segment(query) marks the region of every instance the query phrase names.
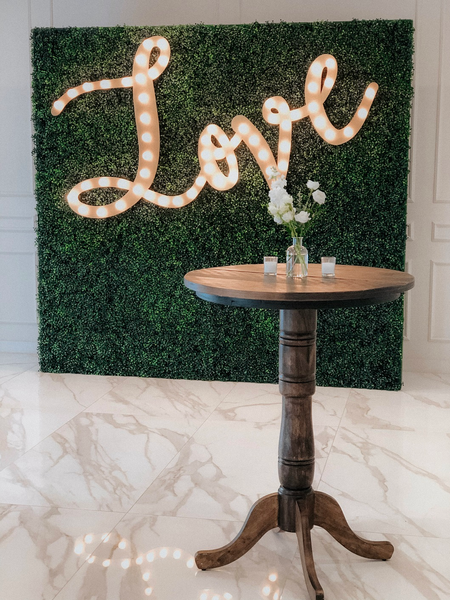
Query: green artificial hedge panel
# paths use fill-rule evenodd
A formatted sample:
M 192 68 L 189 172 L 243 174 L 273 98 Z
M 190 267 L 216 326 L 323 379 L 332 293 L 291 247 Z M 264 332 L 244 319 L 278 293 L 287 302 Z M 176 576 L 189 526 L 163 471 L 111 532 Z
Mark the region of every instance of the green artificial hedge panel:
M 89 177 L 116 176 L 134 180 L 138 163 L 138 148 L 131 89 L 97 91 L 74 99 L 58 118 L 50 115 L 51 104 L 70 87 L 89 81 L 131 75 L 134 56 L 141 41 L 153 35 L 163 35 L 171 42 L 171 63 L 155 84 L 161 135 L 161 157 L 152 190 L 175 195 L 189 188 L 199 173 L 197 146 L 199 134 L 208 123 L 220 125 L 231 138 L 231 121 L 236 114 L 248 117 L 263 134 L 276 156 L 278 128 L 263 121 L 261 109 L 268 96 L 283 95 L 292 109 L 304 105 L 304 82 L 309 65 L 319 54 L 330 53 L 338 59 L 338 80 L 324 107 L 337 128 L 348 124 L 369 82 L 378 82 L 379 90 L 363 128 L 353 140 L 341 146 L 330 146 L 319 137 L 307 118 L 293 125 L 293 145 L 288 175 L 288 191 L 295 194 L 308 179 L 319 180 L 328 200 L 305 242 L 312 262 L 320 262 L 321 255 L 335 255 L 338 263 L 404 269 L 413 33 L 412 21 L 371 21 L 195 26 L 35 29 L 32 33 L 33 88 L 39 269 L 39 358 L 42 371 L 214 380 L 277 382 L 278 373 L 278 314 L 273 311 L 224 307 L 200 300 L 183 285 L 183 275 L 190 270 L 228 264 L 261 263 L 263 255 L 278 255 L 283 262 L 289 239 L 284 228 L 275 224 L 267 212 L 268 188 L 253 157 L 243 143 L 236 150 L 240 175 L 238 185 L 224 193 L 206 186 L 197 199 L 183 209 L 165 209 L 143 201 L 121 215 L 103 220 L 81 218 L 69 209 L 64 195 L 77 183 Z M 397 389 L 401 386 L 403 305 L 402 300 L 372 307 L 319 311 L 317 377 L 318 385 Z M 104 188 L 83 197 L 93 204 L 106 204 L 119 198 L 122 192 Z

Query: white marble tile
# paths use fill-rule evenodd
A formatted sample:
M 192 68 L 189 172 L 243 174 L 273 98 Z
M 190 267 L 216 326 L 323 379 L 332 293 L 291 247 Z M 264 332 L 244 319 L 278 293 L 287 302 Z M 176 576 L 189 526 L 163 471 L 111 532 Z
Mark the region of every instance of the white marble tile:
M 35 354 L 7 353 L 0 353 L 0 384 L 5 382 L 34 366 L 37 365 L 37 357 Z
M 86 411 L 95 412 L 144 416 L 167 417 L 172 419 L 195 420 L 205 420 L 236 384 L 229 382 L 212 382 L 180 380 L 128 377 L 121 380 L 115 388 L 89 407 Z
M 353 528 L 360 530 L 407 535 L 418 535 L 450 538 L 450 435 L 442 433 L 426 434 L 412 431 L 386 430 L 357 427 L 352 430 L 341 428 L 336 437 L 320 483 L 319 489 L 335 497 L 341 505 L 348 520 Z
M 367 560 L 350 553 L 331 538 L 328 533 L 316 527 L 312 533 L 314 557 L 318 578 L 323 587 L 326 600 L 447 600 L 450 596 L 450 540 L 409 536 L 380 535 L 371 533 L 357 532 L 363 537 L 375 540 L 389 540 L 395 547 L 393 557 L 388 561 Z M 282 593 L 282 600 L 309 600 L 302 572 L 299 553 L 294 558 L 292 569 Z
M 397 392 L 373 390 L 351 390 L 341 425 L 350 429 L 357 427 L 410 431 L 437 432 L 448 432 L 450 428 L 450 385 L 449 394 L 430 391 L 423 393 L 418 390 Z
M 127 511 L 187 441 L 196 427 L 184 422 L 128 415 L 105 415 L 93 413 L 82 413 L 5 469 L 0 474 L 0 502 L 97 510 Z
M 261 496 L 277 491 L 279 484 L 277 468 L 279 428 L 275 426 L 254 427 L 253 423 L 217 421 L 210 418 L 198 431 L 132 508 L 132 512 L 150 514 L 217 519 L 244 520 L 252 504 Z M 336 431 L 328 426 L 316 429 L 316 484 L 326 460 Z
M 220 547 L 229 542 L 239 530 L 239 523 L 196 519 L 127 515 L 118 525 L 106 543 L 102 544 L 93 555 L 94 561 L 84 565 L 55 598 L 55 600 L 136 600 L 150 596 L 161 600 L 261 600 L 268 585 L 274 593 L 284 585 L 296 548 L 296 537 L 292 534 L 269 532 L 242 558 L 226 567 L 204 572 L 197 570 L 193 558 L 196 550 Z M 269 581 L 269 575 L 276 575 L 276 582 Z
M 18 506 L 0 506 L 0 587 L 2 600 L 51 600 L 74 574 L 89 556 L 89 548 L 100 544 L 101 536 L 110 532 L 123 515 L 119 513 L 108 513 L 50 508 L 42 508 Z M 84 543 L 85 535 L 92 536 L 94 543 L 88 544 Z
M 275 425 L 279 426 L 281 420 L 282 398 L 278 389 L 278 385 L 272 384 L 243 383 L 236 384 L 224 400 L 214 412 L 211 418 L 215 420 L 244 421 L 252 423 L 256 426 Z M 329 388 L 317 387 L 312 404 L 313 420 L 314 424 L 320 426 L 326 425 L 337 428 L 340 422 L 350 390 L 341 388 Z
M 419 393 L 426 396 L 431 393 L 434 394 L 443 394 L 447 396 L 450 394 L 450 373 L 444 374 L 418 373 L 408 372 L 404 372 L 402 377 L 403 381 L 403 391 L 413 394 Z

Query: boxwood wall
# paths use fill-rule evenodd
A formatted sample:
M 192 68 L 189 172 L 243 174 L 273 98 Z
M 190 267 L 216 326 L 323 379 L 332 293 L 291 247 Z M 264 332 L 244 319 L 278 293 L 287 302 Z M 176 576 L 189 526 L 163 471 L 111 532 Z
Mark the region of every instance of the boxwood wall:
M 284 229 L 273 222 L 267 212 L 268 188 L 250 152 L 242 143 L 236 151 L 241 178 L 232 190 L 220 193 L 207 186 L 195 201 L 181 210 L 167 210 L 142 201 L 123 214 L 106 220 L 83 219 L 70 210 L 64 197 L 71 187 L 86 178 L 110 175 L 134 180 L 139 160 L 131 89 L 93 92 L 74 100 L 59 117 L 50 116 L 51 103 L 68 88 L 86 81 L 131 75 L 134 53 L 143 39 L 156 34 L 165 36 L 171 44 L 172 60 L 155 85 L 161 132 L 161 157 L 153 190 L 176 195 L 189 188 L 199 172 L 197 143 L 200 132 L 209 123 L 217 123 L 231 136 L 231 119 L 244 114 L 260 129 L 276 156 L 277 128 L 264 122 L 260 108 L 269 96 L 282 95 L 292 108 L 304 105 L 304 82 L 309 65 L 319 54 L 332 53 L 338 61 L 338 80 L 325 106 L 334 125 L 340 128 L 351 119 L 367 85 L 374 80 L 380 87 L 366 123 L 354 140 L 337 148 L 322 141 L 307 118 L 293 126 L 293 151 L 288 174 L 288 191 L 295 192 L 310 178 L 320 181 L 329 201 L 305 243 L 313 263 L 323 255 L 335 255 L 339 263 L 404 269 L 413 30 L 411 21 L 355 21 L 343 22 L 258 24 L 227 26 L 195 26 L 35 29 L 32 33 L 33 87 L 39 268 L 39 357 L 42 371 L 266 382 L 277 382 L 278 315 L 273 311 L 229 308 L 203 302 L 183 286 L 183 275 L 193 269 L 227 264 L 260 263 L 266 253 L 283 257 L 289 240 Z M 402 332 L 402 299 L 393 303 L 365 308 L 320 311 L 318 330 L 318 384 L 323 385 L 398 389 L 401 382 Z M 93 204 L 109 203 L 122 194 L 115 190 L 102 190 L 88 195 Z

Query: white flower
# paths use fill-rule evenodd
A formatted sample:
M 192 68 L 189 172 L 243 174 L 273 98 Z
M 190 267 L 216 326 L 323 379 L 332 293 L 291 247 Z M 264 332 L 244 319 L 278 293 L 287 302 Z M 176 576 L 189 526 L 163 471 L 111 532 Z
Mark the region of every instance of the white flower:
M 278 216 L 274 216 L 274 221 L 278 224 L 283 224 L 283 220 Z
M 317 190 L 319 187 L 320 184 L 321 183 L 309 180 L 308 180 L 307 184 L 306 184 L 309 189 L 313 190 Z
M 295 215 L 295 219 L 297 222 L 304 223 L 308 222 L 310 219 L 309 213 L 306 211 L 301 211 Z
M 275 179 L 281 176 L 281 173 L 275 168 L 277 167 L 271 167 L 269 177 L 271 179 Z
M 285 223 L 292 221 L 294 218 L 294 213 L 293 211 L 289 211 L 282 214 L 282 218 Z
M 280 175 L 280 176 L 273 180 L 271 184 L 271 189 L 274 189 L 285 188 L 287 183 L 286 179 L 284 175 Z
M 316 202 L 321 205 L 323 205 L 325 201 L 326 197 L 326 194 L 323 192 L 319 190 L 317 190 L 313 192 L 312 196 L 315 201 Z
M 277 188 L 269 190 L 269 197 L 272 203 L 279 207 L 287 203 L 292 203 L 292 197 L 282 188 Z
M 277 214 L 278 210 L 278 208 L 275 204 L 271 203 L 269 203 L 268 208 L 269 213 L 273 215 Z

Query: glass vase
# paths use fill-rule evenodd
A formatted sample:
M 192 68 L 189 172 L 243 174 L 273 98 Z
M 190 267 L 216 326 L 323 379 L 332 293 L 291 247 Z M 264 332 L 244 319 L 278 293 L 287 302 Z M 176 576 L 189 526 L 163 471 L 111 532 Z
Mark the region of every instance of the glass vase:
M 286 250 L 286 277 L 301 278 L 308 276 L 308 251 L 302 244 L 302 237 L 293 237 L 293 244 Z

